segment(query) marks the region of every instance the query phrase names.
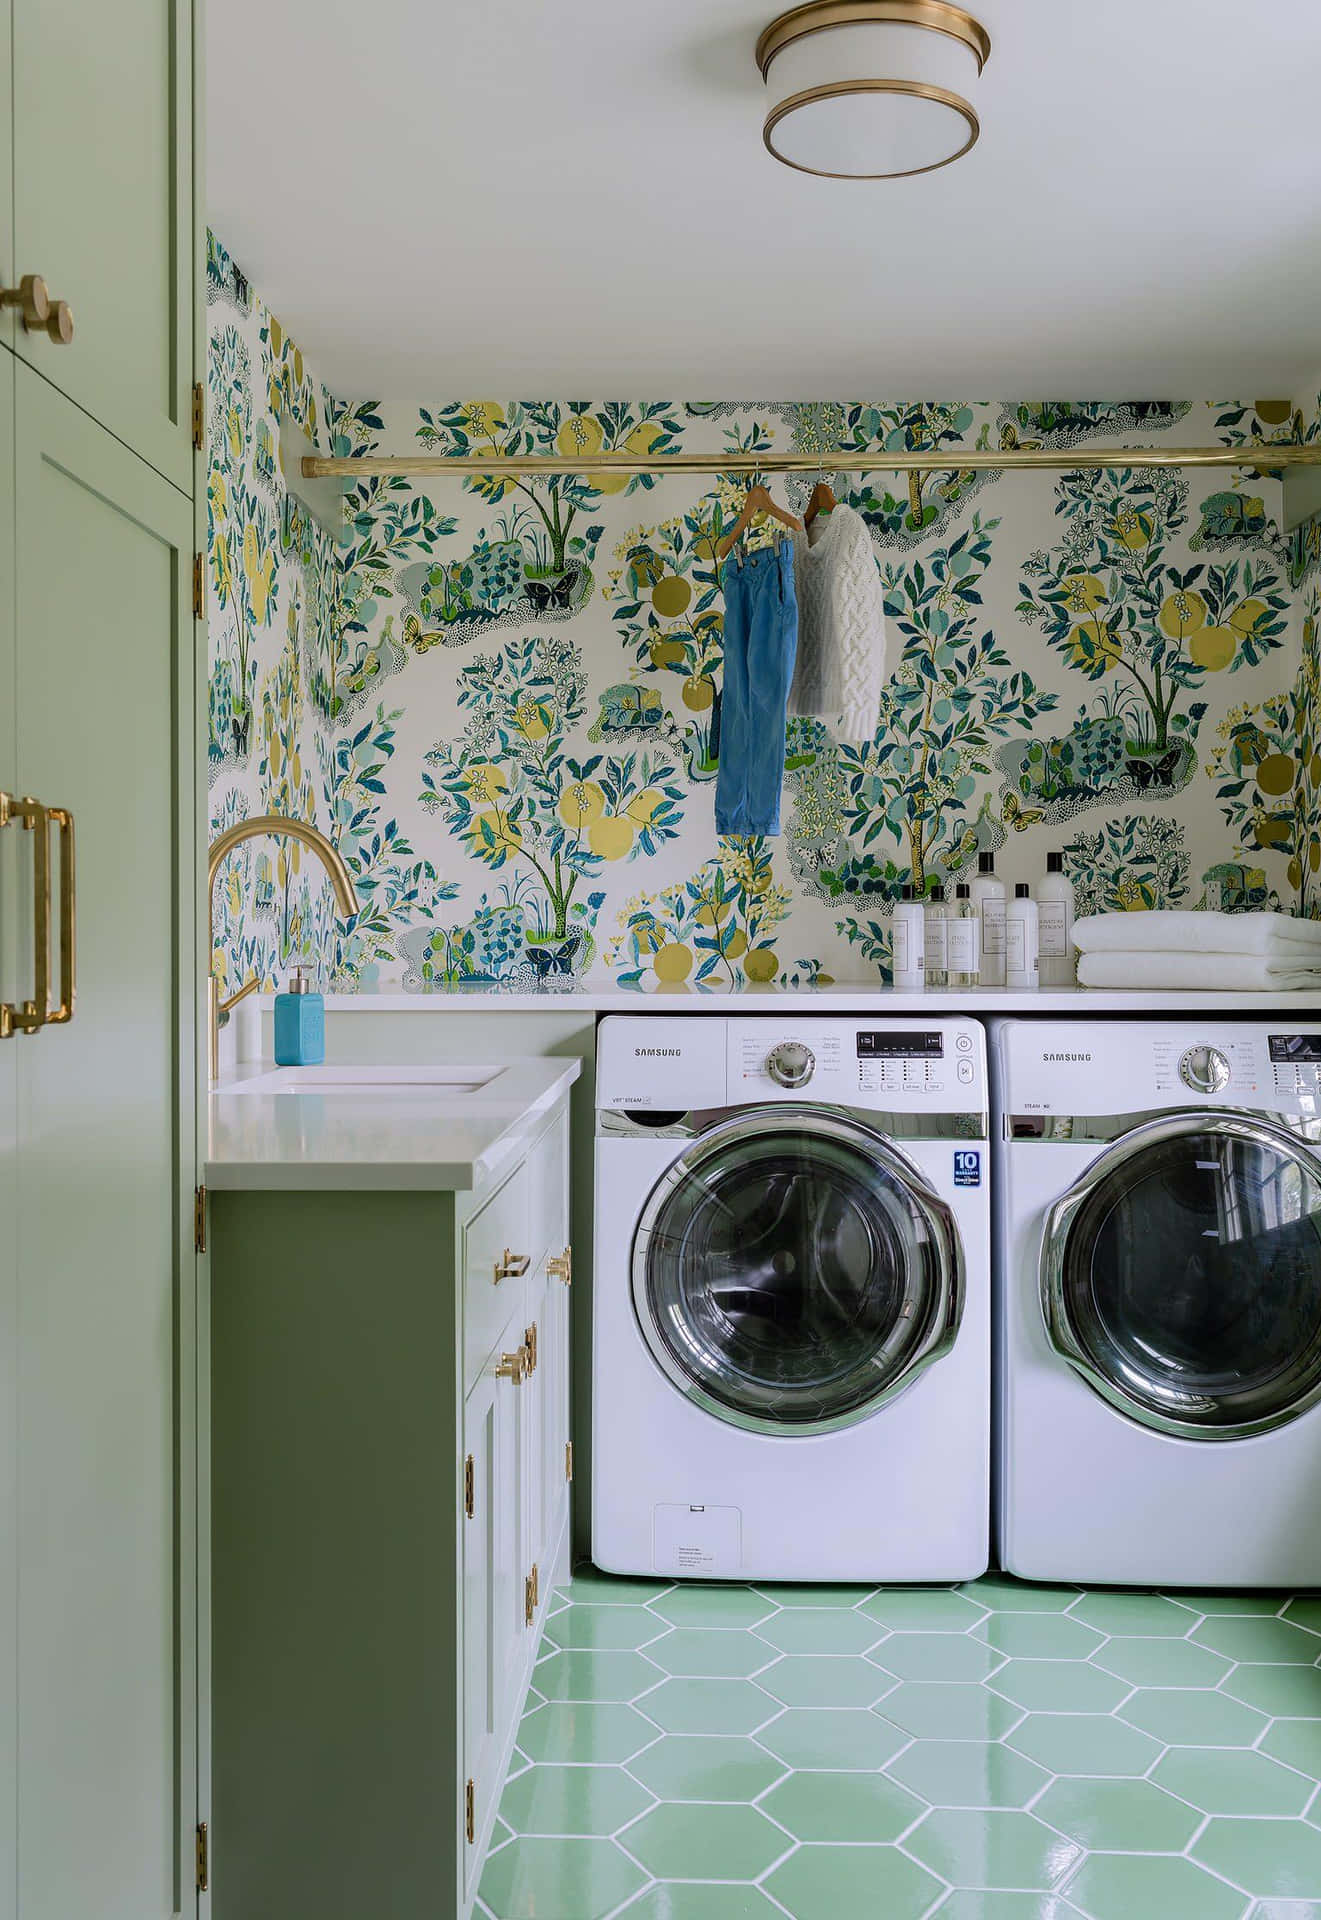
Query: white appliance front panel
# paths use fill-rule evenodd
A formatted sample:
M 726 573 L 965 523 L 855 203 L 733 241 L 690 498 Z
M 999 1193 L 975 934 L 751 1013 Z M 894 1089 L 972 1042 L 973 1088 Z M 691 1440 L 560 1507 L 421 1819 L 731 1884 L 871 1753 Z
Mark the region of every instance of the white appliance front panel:
M 597 1031 L 597 1109 L 639 1108 L 682 1112 L 718 1109 L 726 1104 L 725 1020 L 714 1016 L 610 1015 L 601 1020 Z
M 1316 1524 L 1317 1494 L 1321 1484 L 1321 1406 L 1273 1433 L 1233 1441 L 1180 1438 L 1149 1430 L 1105 1402 L 1049 1344 L 1041 1305 L 1039 1271 L 1045 1215 L 1105 1147 L 1021 1142 L 1000 1146 L 996 1163 L 1000 1216 L 997 1363 L 999 1380 L 997 1533 L 1004 1570 L 1026 1579 L 1135 1586 L 1314 1587 L 1321 1584 L 1321 1529 Z
M 978 1184 L 956 1185 L 956 1155 L 970 1151 L 956 1142 L 905 1140 L 904 1150 L 953 1210 L 966 1257 L 966 1300 L 956 1346 L 872 1417 L 831 1435 L 771 1436 L 739 1430 L 692 1405 L 665 1377 L 644 1344 L 632 1303 L 631 1264 L 634 1229 L 646 1196 L 686 1143 L 682 1141 L 600 1138 L 596 1150 L 597 1227 L 593 1311 L 593 1560 L 607 1572 L 674 1574 L 677 1561 L 656 1567 L 657 1539 L 671 1538 L 673 1509 L 722 1509 L 721 1540 L 739 1542 L 740 1568 L 721 1567 L 722 1577 L 799 1581 L 954 1581 L 973 1577 L 987 1567 L 990 1453 L 990 1261 L 989 1182 L 985 1148 L 978 1148 Z
M 1127 1022 L 1006 1020 L 995 1022 L 1004 1112 L 1047 1115 L 1133 1113 L 1175 1107 L 1235 1107 L 1292 1112 L 1321 1112 L 1321 1024 L 1286 1016 L 1258 1021 L 1232 1021 L 1219 1018 Z M 1218 1056 L 1228 1073 L 1223 1085 L 1209 1091 L 1184 1077 L 1198 1072 L 1198 1055 L 1207 1050 Z

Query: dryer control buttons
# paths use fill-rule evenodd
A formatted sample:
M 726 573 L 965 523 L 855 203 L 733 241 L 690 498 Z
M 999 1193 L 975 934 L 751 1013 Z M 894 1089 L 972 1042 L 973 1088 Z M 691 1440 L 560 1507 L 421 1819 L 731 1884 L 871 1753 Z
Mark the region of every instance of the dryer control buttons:
M 1212 1046 L 1196 1046 L 1184 1052 L 1179 1062 L 1179 1076 L 1186 1086 L 1200 1093 L 1216 1093 L 1225 1087 L 1231 1076 L 1230 1063 L 1223 1052 Z
M 766 1071 L 771 1079 L 786 1090 L 804 1087 L 811 1079 L 816 1065 L 815 1056 L 805 1044 L 789 1041 L 776 1046 L 766 1058 Z

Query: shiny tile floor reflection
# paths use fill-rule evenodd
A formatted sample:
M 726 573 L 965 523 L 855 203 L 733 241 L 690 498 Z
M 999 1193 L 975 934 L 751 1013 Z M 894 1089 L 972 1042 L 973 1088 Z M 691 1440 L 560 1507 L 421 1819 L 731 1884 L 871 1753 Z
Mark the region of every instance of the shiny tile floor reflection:
M 1028 1586 L 995 1576 L 956 1589 L 754 1588 L 619 1580 L 583 1568 L 554 1601 L 477 1907 L 495 1920 L 914 1920 L 1321 1920 L 1321 1598 L 1110 1592 Z

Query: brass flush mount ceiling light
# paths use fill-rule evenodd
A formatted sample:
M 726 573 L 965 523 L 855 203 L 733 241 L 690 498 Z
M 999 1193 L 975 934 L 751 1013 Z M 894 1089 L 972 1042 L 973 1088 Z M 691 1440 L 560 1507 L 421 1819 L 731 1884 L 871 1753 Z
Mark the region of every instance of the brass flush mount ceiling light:
M 770 98 L 763 139 L 774 157 L 799 170 L 831 178 L 891 178 L 931 171 L 964 155 L 976 142 L 981 127 L 972 102 L 990 47 L 989 33 L 969 13 L 942 0 L 812 0 L 777 17 L 759 38 L 756 55 Z

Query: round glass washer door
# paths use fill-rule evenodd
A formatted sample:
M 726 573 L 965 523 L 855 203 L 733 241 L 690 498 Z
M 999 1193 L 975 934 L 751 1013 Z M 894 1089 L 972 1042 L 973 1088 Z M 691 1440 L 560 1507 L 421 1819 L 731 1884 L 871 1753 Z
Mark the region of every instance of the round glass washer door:
M 1042 1252 L 1041 1290 L 1047 1333 L 1054 1347 L 1102 1397 L 1140 1423 L 1157 1431 L 1209 1440 L 1238 1438 L 1279 1428 L 1321 1399 L 1321 1163 L 1303 1144 L 1279 1128 L 1246 1115 L 1208 1113 L 1161 1120 L 1135 1130 L 1100 1157 L 1048 1216 Z
M 850 1425 L 872 1414 L 953 1344 L 963 1307 L 963 1255 L 952 1213 L 909 1160 L 867 1125 L 831 1108 L 777 1104 L 745 1111 L 703 1133 L 670 1167 L 647 1199 L 633 1242 L 632 1289 L 637 1322 L 653 1358 L 678 1390 L 712 1416 L 741 1428 L 780 1435 L 821 1433 Z

